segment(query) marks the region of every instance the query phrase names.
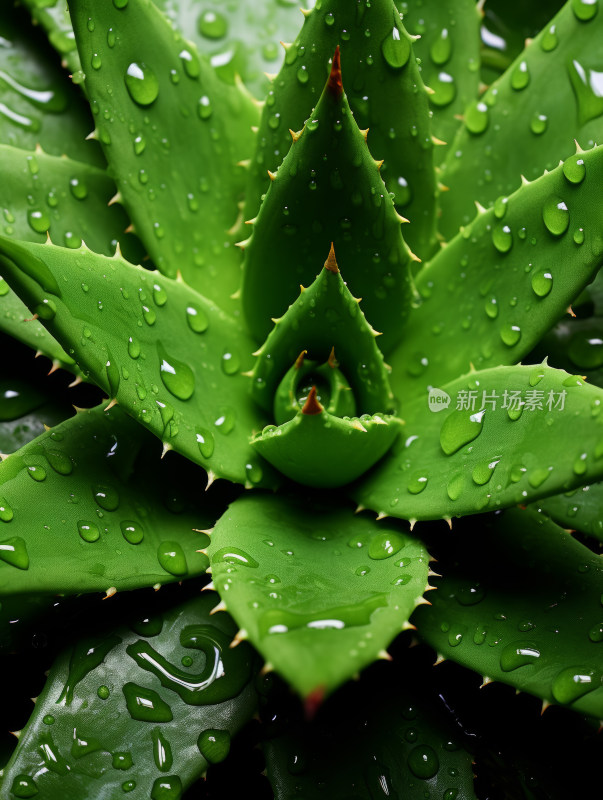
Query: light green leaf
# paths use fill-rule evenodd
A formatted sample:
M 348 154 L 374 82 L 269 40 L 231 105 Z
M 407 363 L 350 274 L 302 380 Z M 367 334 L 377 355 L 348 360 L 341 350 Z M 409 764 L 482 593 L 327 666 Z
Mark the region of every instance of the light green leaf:
M 237 202 L 243 188 L 244 170 L 236 164 L 251 155 L 253 140 L 252 126 L 259 115 L 251 98 L 238 87 L 228 87 L 216 77 L 212 68 L 197 55 L 196 48 L 176 33 L 150 0 L 131 0 L 118 6 L 110 2 L 96 4 L 92 12 L 85 0 L 70 0 L 71 14 L 92 108 L 96 113 L 96 131 L 134 226 L 159 270 L 173 279 L 179 270 L 186 281 L 228 311 L 236 308 L 231 296 L 239 286 L 240 256 L 228 231 L 237 219 Z
M 132 260 L 142 257 L 140 243 L 133 237 L 124 233 L 129 221 L 119 205 L 107 206 L 116 191 L 114 182 L 103 170 L 62 157 L 51 156 L 38 150 L 31 152 L 0 144 L 0 170 L 2 174 L 0 189 L 0 207 L 5 211 L 3 233 L 13 238 L 36 242 L 44 242 L 49 234 L 55 244 L 71 248 L 79 247 L 83 240 L 94 251 L 108 255 L 114 254 L 118 241 L 126 257 Z M 50 336 L 38 320 L 33 320 L 24 303 L 10 291 L 6 282 L 0 279 L 0 329 L 64 366 L 73 369 L 74 362 Z
M 51 333 L 73 354 L 83 372 L 92 378 L 130 414 L 162 440 L 167 450 L 172 448 L 219 476 L 242 483 L 249 481 L 261 485 L 274 485 L 274 475 L 268 464 L 260 465 L 248 441 L 254 430 L 259 430 L 266 424 L 249 393 L 249 378 L 240 373 L 251 366 L 253 344 L 237 323 L 187 285 L 131 265 L 118 256 L 110 259 L 87 250 L 68 250 L 48 245 L 18 243 L 1 239 L 0 251 L 6 255 L 4 275 L 32 309 L 38 312 Z
M 328 497 L 301 493 L 274 497 L 264 494 L 247 495 L 234 502 L 215 526 L 208 551 L 214 584 L 230 612 L 262 655 L 303 695 L 329 693 L 380 655 L 399 631 L 406 627 L 408 618 L 426 587 L 429 557 L 424 547 L 395 522 L 381 525 L 366 517 L 354 516 L 351 509 L 331 493 Z M 256 531 L 254 537 L 249 536 L 250 527 Z
M 480 369 L 519 362 L 560 317 L 596 273 L 603 258 L 603 235 L 599 224 L 603 208 L 603 147 L 597 147 L 585 153 L 579 152 L 552 172 L 521 188 L 509 198 L 497 201 L 493 209 L 478 215 L 474 222 L 445 247 L 419 275 L 416 283 L 424 303 L 411 312 L 400 345 L 389 359 L 393 369 L 392 386 L 397 397 L 404 398 L 422 391 L 429 386 L 440 386 L 474 367 Z
M 446 147 L 437 148 L 434 152 L 439 164 L 444 159 L 460 125 L 459 116 L 478 95 L 480 76 L 480 29 L 481 15 L 474 0 L 403 0 L 397 4 L 402 12 L 405 25 L 410 34 L 421 36 L 412 46 L 419 61 L 422 80 L 434 93 L 428 96 L 432 115 L 432 130 L 435 136 L 446 143 Z
M 430 593 L 431 606 L 418 609 L 413 616 L 419 635 L 441 654 L 493 680 L 499 680 L 545 699 L 600 718 L 603 713 L 603 674 L 600 649 L 603 636 L 600 601 L 603 570 L 600 558 L 544 517 L 532 511 L 511 510 L 499 517 L 477 518 L 460 526 L 452 560 L 437 563 L 443 579 L 436 579 L 437 590 Z
M 542 366 L 503 367 L 471 373 L 409 402 L 401 408 L 406 427 L 390 454 L 353 488 L 353 496 L 362 505 L 381 513 L 412 520 L 446 518 L 501 508 L 570 490 L 578 486 L 603 478 L 603 418 L 597 414 L 603 390 L 587 385 L 580 377 Z
M 231 738 L 253 714 L 256 698 L 253 680 L 256 659 L 248 646 L 229 649 L 234 627 L 227 615 L 208 616 L 216 598 L 211 592 L 148 619 L 136 620 L 125 626 L 79 639 L 59 656 L 4 775 L 3 785 L 17 797 L 38 796 L 53 800 L 69 796 L 75 798 L 113 796 L 151 797 L 155 800 L 174 800 L 207 770 L 208 764 L 223 759 L 228 752 Z
M 603 14 L 598 13 L 598 4 L 581 0 L 569 0 L 562 9 L 526 48 L 503 75 L 464 113 L 464 123 L 449 151 L 442 178 L 449 190 L 439 197 L 442 211 L 440 229 L 447 240 L 455 235 L 460 225 L 466 225 L 473 216 L 473 202 L 477 201 L 486 207 L 490 207 L 498 196 L 510 194 L 518 188 L 522 173 L 529 180 L 535 179 L 546 169 L 550 170 L 573 152 L 575 137 L 585 149 L 601 141 L 603 102 L 598 86 L 603 55 Z
M 211 524 L 211 516 L 200 504 L 175 515 L 166 503 L 166 468 L 159 469 L 160 455 L 156 447 L 152 453 L 155 460 L 152 470 L 141 465 L 133 472 L 134 459 L 149 437 L 118 408 L 107 412 L 100 408 L 83 412 L 51 429 L 0 463 L 0 569 L 2 576 L 0 591 L 4 595 L 27 594 L 75 593 L 129 589 L 176 581 L 205 571 L 207 560 L 197 549 L 204 546 L 205 536 L 192 530 Z
M 71 85 L 67 75 L 61 68 L 57 58 L 46 42 L 43 34 L 30 26 L 27 13 L 15 7 L 13 2 L 4 2 L 0 22 L 0 142 L 33 151 L 39 143 L 46 152 L 102 166 L 104 162 L 101 150 L 96 142 L 86 141 L 86 137 L 95 126 L 85 102 Z

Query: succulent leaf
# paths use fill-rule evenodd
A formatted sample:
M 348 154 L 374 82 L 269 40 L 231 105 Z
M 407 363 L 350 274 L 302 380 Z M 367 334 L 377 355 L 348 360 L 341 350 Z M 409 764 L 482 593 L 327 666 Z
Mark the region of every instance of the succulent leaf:
M 480 38 L 479 33 L 481 16 L 474 0 L 454 0 L 446 2 L 439 0 L 402 0 L 398 5 L 403 14 L 404 23 L 409 33 L 420 37 L 413 44 L 414 51 L 420 63 L 421 78 L 433 93 L 429 93 L 429 103 L 432 113 L 432 132 L 443 144 L 434 151 L 435 162 L 442 163 L 449 149 L 460 124 L 459 116 L 478 95 L 480 75 Z
M 291 145 L 288 129 L 299 131 L 310 117 L 315 118 L 312 109 L 317 105 L 328 74 L 328 63 L 336 46 L 340 45 L 346 92 L 357 123 L 361 128 L 369 128 L 368 145 L 374 157 L 384 159 L 383 176 L 388 192 L 394 192 L 397 209 L 413 223 L 405 233 L 412 248 L 422 258 L 435 250 L 435 217 L 436 183 L 427 96 L 413 52 L 412 38 L 407 34 L 393 0 L 376 0 L 353 3 L 346 0 L 322 0 L 306 17 L 303 28 L 294 43 L 286 48 L 285 63 L 275 80 L 266 100 L 257 140 L 257 150 L 251 165 L 245 212 L 247 220 L 258 214 L 260 196 L 268 189 L 267 170 L 275 172 Z M 308 176 L 303 174 L 304 186 L 308 185 Z M 345 181 L 347 176 L 343 171 L 339 177 Z
M 259 351 L 252 378 L 252 394 L 256 402 L 267 411 L 271 411 L 281 380 L 302 351 L 311 359 L 320 363 L 328 361 L 333 347 L 338 367 L 333 367 L 344 375 L 352 388 L 358 413 L 391 412 L 395 403 L 389 384 L 389 375 L 381 352 L 376 343 L 376 333 L 367 322 L 359 306 L 359 301 L 352 296 L 339 270 L 332 246 L 324 267 L 308 288 L 303 289 L 282 317 L 276 321 L 273 329 Z M 347 262 L 341 260 L 342 267 L 347 275 Z
M 406 672 L 395 673 L 395 664 L 380 662 L 359 683 L 346 687 L 346 697 L 334 699 L 334 705 L 325 705 L 317 718 L 304 726 L 291 724 L 283 734 L 269 739 L 263 745 L 268 775 L 276 800 L 285 800 L 296 797 L 314 797 L 323 792 L 334 800 L 347 800 L 351 798 L 402 797 L 406 800 L 423 800 L 427 797 L 448 800 L 474 800 L 472 755 L 459 743 L 456 732 L 445 715 L 418 692 L 405 690 Z
M 528 510 L 508 510 L 500 517 L 476 518 L 469 523 L 462 522 L 462 532 L 457 540 L 453 564 L 437 563 L 444 577 L 435 580 L 438 589 L 430 594 L 431 606 L 417 609 L 413 617 L 420 636 L 445 657 L 467 666 L 491 680 L 499 680 L 536 695 L 551 703 L 567 704 L 577 711 L 599 717 L 603 711 L 603 672 L 601 668 L 600 643 L 603 639 L 600 602 L 602 571 L 601 559 L 543 516 Z M 491 544 L 486 551 L 481 545 L 485 538 Z
M 603 103 L 598 86 L 603 54 L 603 15 L 599 12 L 598 3 L 584 0 L 568 0 L 559 12 L 497 81 L 465 111 L 463 128 L 459 132 L 449 152 L 442 178 L 449 190 L 441 195 L 441 231 L 447 239 L 472 218 L 474 200 L 489 208 L 499 196 L 508 195 L 519 187 L 521 174 L 531 181 L 572 154 L 574 138 L 586 149 L 601 141 Z
M 603 207 L 603 196 L 599 189 L 603 180 L 603 146 L 585 152 L 578 152 L 555 170 L 496 203 L 493 209 L 482 213 L 446 246 L 419 275 L 416 282 L 424 303 L 411 312 L 401 343 L 390 357 L 393 371 L 393 389 L 399 398 L 445 383 L 473 367 L 479 369 L 518 362 L 530 351 L 543 335 L 561 316 L 596 273 L 603 258 L 603 239 L 599 222 Z M 444 337 L 450 346 L 442 347 Z
M 237 219 L 237 199 L 243 188 L 244 170 L 236 164 L 251 154 L 253 138 L 251 127 L 258 118 L 253 101 L 238 87 L 228 87 L 216 77 L 212 68 L 198 55 L 195 47 L 174 31 L 150 0 L 131 0 L 126 4 L 103 3 L 91 9 L 84 0 L 71 0 L 70 7 L 79 53 L 86 75 L 86 89 L 96 115 L 97 133 L 131 220 L 159 271 L 175 279 L 178 270 L 186 281 L 227 311 L 235 308 L 231 295 L 239 286 L 240 257 L 229 230 Z M 108 28 L 114 33 L 110 43 L 107 38 Z
M 428 555 L 425 548 L 394 521 L 382 525 L 364 516 L 354 516 L 352 509 L 334 495 L 305 497 L 301 491 L 293 495 L 271 496 L 259 493 L 238 498 L 216 524 L 208 551 L 214 583 L 230 612 L 265 659 L 304 696 L 316 691 L 329 693 L 376 657 L 407 624 L 408 617 L 421 597 L 427 583 Z M 260 535 L 248 536 L 251 524 Z
M 403 405 L 402 415 L 406 423 L 404 434 L 387 457 L 353 489 L 353 497 L 365 507 L 401 518 L 418 520 L 446 518 L 501 508 L 570 490 L 603 477 L 603 419 L 591 411 L 603 397 L 602 389 L 588 385 L 579 377 L 542 365 L 503 367 L 471 373 Z
M 248 379 L 240 371 L 251 366 L 253 345 L 237 323 L 187 285 L 131 265 L 119 256 L 110 259 L 83 248 L 76 250 L 4 240 L 0 240 L 0 251 L 6 255 L 4 275 L 31 308 L 50 307 L 43 324 L 68 350 L 72 350 L 79 366 L 130 414 L 172 448 L 219 476 L 241 483 L 255 480 L 258 485 L 275 484 L 269 465 L 260 465 L 249 444 L 249 437 L 266 423 L 249 395 Z
M 85 140 L 93 125 L 90 112 L 74 87 L 70 86 L 43 35 L 27 24 L 27 15 L 10 2 L 4 4 L 0 26 L 0 139 L 2 143 L 33 151 L 40 144 L 46 152 L 59 156 L 65 154 L 73 159 L 102 166 L 104 162 L 101 150 L 96 142 Z
M 67 405 L 67 409 L 49 394 L 41 391 L 32 384 L 13 377 L 0 379 L 0 453 L 6 455 L 14 452 L 45 431 L 45 426 L 52 426 L 64 420 L 73 411 Z
M 23 0 L 23 4 L 29 11 L 32 21 L 46 32 L 49 42 L 61 58 L 63 65 L 69 69 L 73 80 L 81 85 L 84 79 L 84 75 L 82 71 L 68 8 L 66 0 L 46 0 L 42 3 L 38 0 Z
M 270 320 L 281 315 L 297 295 L 299 284 L 308 284 L 316 274 L 316 266 L 333 242 L 352 292 L 365 300 L 363 308 L 370 323 L 379 320 L 383 336 L 381 346 L 385 353 L 397 340 L 401 324 L 407 315 L 411 298 L 410 266 L 413 258 L 402 237 L 400 220 L 361 132 L 356 125 L 343 90 L 338 49 L 334 56 L 331 74 L 313 115 L 297 138 L 273 180 L 253 226 L 252 236 L 246 242 L 242 302 L 248 325 L 258 339 L 263 339 L 270 329 Z M 265 281 L 270 284 L 270 292 L 265 292 Z
M 566 529 L 578 530 L 603 542 L 603 520 L 601 514 L 601 510 L 603 502 L 603 483 L 596 483 L 591 485 L 584 486 L 572 491 L 546 498 L 534 504 L 534 508 L 540 511 Z
M 215 762 L 227 756 L 231 737 L 253 714 L 256 696 L 252 681 L 256 659 L 249 647 L 228 648 L 235 629 L 228 615 L 209 616 L 215 596 L 210 593 L 169 609 L 159 616 L 80 639 L 59 656 L 4 775 L 4 784 L 16 797 L 30 797 L 37 793 L 50 800 L 62 797 L 100 797 L 109 792 L 149 797 L 155 800 L 175 800 Z
M 206 537 L 192 529 L 208 526 L 213 521 L 201 505 L 176 516 L 165 504 L 160 472 L 157 468 L 148 475 L 132 475 L 132 461 L 149 436 L 117 407 L 107 412 L 97 408 L 63 422 L 11 455 L 0 464 L 1 521 L 0 566 L 2 577 L 0 592 L 4 595 L 27 593 L 43 594 L 122 590 L 161 584 L 204 573 L 208 561 L 198 550 L 205 545 Z M 158 461 L 161 453 L 154 451 Z

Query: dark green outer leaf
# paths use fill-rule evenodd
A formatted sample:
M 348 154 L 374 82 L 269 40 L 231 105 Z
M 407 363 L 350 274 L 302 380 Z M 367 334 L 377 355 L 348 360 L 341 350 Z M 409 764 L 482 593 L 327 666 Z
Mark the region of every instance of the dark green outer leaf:
M 603 391 L 587 384 L 579 377 L 543 366 L 501 367 L 464 376 L 432 393 L 430 402 L 426 394 L 402 406 L 401 413 L 407 427 L 389 455 L 352 489 L 353 496 L 361 504 L 378 512 L 408 519 L 432 519 L 453 517 L 514 505 L 569 490 L 603 478 L 603 417 L 599 414 Z
M 228 751 L 231 736 L 252 716 L 255 703 L 253 680 L 255 657 L 246 644 L 234 650 L 228 646 L 235 628 L 227 615 L 208 616 L 217 599 L 211 592 L 172 609 L 162 615 L 81 640 L 59 657 L 37 702 L 33 716 L 21 736 L 16 751 L 4 773 L 4 796 L 33 796 L 14 792 L 19 783 L 48 800 L 64 798 L 105 798 L 125 795 L 136 800 L 174 800 L 207 769 L 208 763 L 222 759 Z
M 219 476 L 241 483 L 272 486 L 278 481 L 268 464 L 260 465 L 249 443 L 250 435 L 264 426 L 265 421 L 249 394 L 249 378 L 240 373 L 252 366 L 253 343 L 236 322 L 188 286 L 134 266 L 117 257 L 109 259 L 82 248 L 78 251 L 2 240 L 0 249 L 19 262 L 21 270 L 14 266 L 5 274 L 32 309 L 48 300 L 57 307 L 55 316 L 45 321 L 51 333 L 71 351 L 83 372 L 91 377 L 130 414 L 172 448 Z M 28 275 L 37 276 L 40 284 Z
M 406 627 L 408 618 L 426 588 L 429 556 L 422 544 L 408 535 L 398 523 L 379 524 L 364 516 L 354 516 L 351 508 L 331 492 L 328 497 L 317 495 L 273 496 L 257 493 L 237 499 L 219 520 L 211 536 L 209 552 L 213 581 L 226 606 L 264 657 L 303 695 L 329 693 L 379 656 L 399 631 Z
M 13 6 L 12 0 L 4 0 L 0 22 L 0 142 L 33 151 L 39 143 L 46 152 L 56 155 L 65 154 L 74 159 L 102 166 L 105 161 L 97 142 L 85 141 L 94 124 L 84 101 L 61 68 L 55 55 L 48 46 L 43 35 L 28 25 L 27 14 Z
M 165 471 L 158 469 L 160 453 L 154 450 L 157 467 L 148 474 L 139 467 L 132 476 L 132 463 L 141 447 L 150 437 L 119 408 L 105 412 L 100 408 L 83 412 L 52 429 L 4 460 L 0 466 L 0 592 L 5 595 L 18 594 L 73 593 L 130 589 L 176 581 L 205 571 L 207 559 L 196 551 L 205 544 L 205 536 L 192 529 L 205 527 L 214 520 L 200 504 L 176 515 L 169 509 L 165 492 Z
M 430 593 L 431 606 L 418 609 L 412 617 L 420 636 L 445 657 L 452 659 L 492 679 L 499 680 L 553 702 L 570 705 L 576 711 L 599 717 L 603 715 L 603 673 L 601 655 L 603 632 L 601 597 L 603 570 L 600 558 L 544 517 L 532 511 L 512 510 L 494 519 L 480 518 L 460 525 L 455 564 L 448 566 L 440 562 L 437 567 L 445 576 L 437 582 L 437 590 Z M 483 547 L 484 537 L 489 541 L 489 548 Z
M 568 0 L 564 7 L 518 57 L 501 78 L 464 113 L 465 123 L 451 146 L 442 177 L 449 190 L 439 196 L 442 212 L 440 229 L 447 240 L 472 218 L 474 200 L 488 208 L 499 195 L 507 195 L 519 186 L 522 173 L 529 181 L 538 177 L 544 169 L 551 169 L 573 152 L 575 138 L 585 148 L 601 141 L 603 102 L 597 88 L 603 57 L 603 14 L 598 2 L 593 3 L 582 0 Z
M 533 508 L 541 511 L 565 529 L 578 530 L 603 542 L 603 483 L 597 483 L 581 487 L 573 491 L 549 497 L 534 504 Z
M 240 254 L 234 246 L 234 238 L 228 232 L 238 217 L 237 203 L 243 190 L 244 170 L 236 164 L 251 155 L 254 137 L 250 127 L 257 122 L 258 112 L 251 98 L 237 86 L 229 87 L 217 78 L 211 66 L 197 56 L 195 47 L 176 33 L 150 0 L 131 0 L 117 8 L 111 1 L 95 5 L 92 18 L 88 2 L 71 0 L 70 9 L 92 109 L 96 117 L 96 131 L 133 223 L 158 269 L 173 278 L 179 270 L 186 281 L 228 311 L 236 307 L 231 297 L 238 287 L 240 274 Z
M 505 201 L 498 201 L 494 208 L 478 215 L 474 222 L 445 247 L 419 275 L 416 282 L 424 303 L 410 313 L 401 343 L 389 359 L 393 369 L 392 384 L 396 396 L 401 400 L 431 386 L 439 386 L 474 368 L 478 369 L 519 362 L 560 317 L 595 274 L 603 257 L 603 234 L 600 221 L 603 210 L 603 146 L 584 153 L 579 152 L 552 172 L 521 188 Z

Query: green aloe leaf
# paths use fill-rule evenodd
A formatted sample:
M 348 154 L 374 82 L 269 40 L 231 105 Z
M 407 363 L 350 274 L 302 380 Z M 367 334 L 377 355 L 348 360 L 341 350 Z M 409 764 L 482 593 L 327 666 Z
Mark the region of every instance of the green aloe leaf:
M 252 236 L 243 243 L 245 255 L 242 301 L 247 323 L 259 340 L 270 332 L 272 318 L 280 316 L 298 295 L 300 284 L 308 285 L 315 277 L 329 247 L 333 243 L 351 290 L 356 296 L 364 298 L 363 309 L 370 323 L 378 322 L 383 335 L 380 345 L 385 352 L 397 341 L 402 321 L 407 317 L 412 295 L 410 269 L 413 258 L 402 237 L 400 218 L 381 178 L 379 168 L 366 147 L 365 137 L 356 124 L 343 89 L 338 49 L 334 57 L 331 73 L 314 113 L 299 136 L 294 134 L 295 142 L 273 180 L 253 226 Z
M 404 23 L 410 34 L 421 36 L 413 45 L 415 54 L 420 61 L 421 78 L 433 93 L 429 95 L 429 104 L 433 113 L 432 130 L 436 137 L 447 144 L 433 152 L 439 163 L 444 159 L 460 125 L 459 116 L 478 95 L 480 76 L 480 29 L 481 15 L 474 0 L 454 0 L 445 3 L 440 0 L 403 0 L 398 4 L 404 16 Z
M 256 216 L 262 193 L 268 189 L 267 170 L 275 172 L 291 145 L 288 129 L 300 130 L 319 101 L 328 73 L 328 64 L 337 45 L 341 46 L 345 87 L 357 124 L 362 128 L 369 128 L 368 145 L 374 157 L 384 159 L 383 176 L 388 192 L 393 192 L 397 209 L 412 222 L 406 234 L 410 246 L 422 258 L 435 250 L 435 204 L 437 191 L 427 95 L 413 51 L 412 41 L 401 22 L 401 17 L 392 0 L 352 3 L 347 0 L 323 0 L 307 15 L 301 32 L 293 44 L 286 47 L 285 63 L 268 94 L 257 139 L 257 151 L 251 163 L 245 211 L 246 220 Z
M 83 163 L 46 154 L 38 150 L 31 152 L 0 144 L 0 168 L 3 183 L 0 187 L 0 205 L 4 214 L 3 233 L 13 238 L 42 243 L 49 234 L 56 244 L 76 249 L 84 240 L 91 249 L 104 254 L 114 254 L 118 242 L 131 261 L 142 253 L 139 243 L 132 236 L 123 233 L 129 222 L 121 207 L 108 204 L 116 191 L 114 181 L 102 170 Z M 64 366 L 73 368 L 74 362 L 50 336 L 38 320 L 33 320 L 24 303 L 10 291 L 7 283 L 0 279 L 0 329 Z
M 418 609 L 413 618 L 420 636 L 442 655 L 474 670 L 492 680 L 499 680 L 545 699 L 600 718 L 603 713 L 603 674 L 600 651 L 603 632 L 600 598 L 603 572 L 600 558 L 542 515 L 526 510 L 512 510 L 497 518 L 477 518 L 464 524 L 457 539 L 452 564 L 437 564 L 444 577 L 436 580 L 438 589 L 430 594 L 431 607 Z M 491 545 L 483 548 L 484 536 Z
M 492 205 L 497 197 L 511 193 L 519 186 L 521 174 L 531 181 L 573 152 L 573 140 L 577 137 L 584 148 L 599 142 L 602 128 L 603 102 L 598 86 L 603 54 L 603 17 L 596 3 L 589 0 L 570 0 L 486 93 L 465 111 L 464 124 L 449 152 L 442 179 L 449 189 L 439 197 L 442 212 L 440 229 L 446 238 L 451 238 L 461 225 L 467 224 L 473 216 L 473 200 L 487 207 Z
M 248 637 L 267 660 L 303 695 L 329 693 L 380 655 L 398 632 L 407 626 L 408 618 L 426 588 L 429 556 L 422 544 L 408 535 L 398 523 L 377 524 L 373 520 L 356 515 L 333 494 L 327 498 L 300 494 L 290 496 L 248 495 L 236 500 L 215 526 L 208 551 L 214 585 L 244 632 L 239 637 Z M 249 538 L 250 525 L 258 535 Z
M 263 742 L 267 771 L 276 800 L 318 797 L 322 793 L 333 800 L 373 800 L 379 796 L 421 800 L 428 798 L 442 800 L 474 800 L 472 755 L 460 744 L 449 719 L 415 688 L 410 692 L 401 682 L 407 681 L 407 673 L 401 669 L 396 673 L 396 663 L 377 665 L 358 684 L 348 687 L 345 696 L 335 698 L 321 709 L 316 719 L 304 725 L 289 724 L 285 733 Z
M 4 4 L 0 26 L 0 141 L 5 144 L 16 146 L 33 151 L 39 143 L 46 152 L 102 166 L 104 159 L 97 143 L 85 139 L 95 125 L 85 103 L 62 70 L 55 55 L 44 40 L 44 36 L 29 25 L 27 15 L 8 2 Z
M 570 371 L 580 372 L 590 382 L 599 386 L 603 386 L 603 323 L 599 311 L 591 316 L 576 318 L 566 318 L 560 321 L 538 344 L 530 357 L 541 358 L 547 353 L 550 365 Z M 588 287 L 589 294 L 595 284 Z
M 148 437 L 121 409 L 84 411 L 53 428 L 4 460 L 0 466 L 1 521 L 0 562 L 2 594 L 74 593 L 130 589 L 175 581 L 205 572 L 208 560 L 197 550 L 204 546 L 205 536 L 193 530 L 212 522 L 210 513 L 198 504 L 176 515 L 169 506 L 165 488 L 165 470 L 159 470 L 156 462 L 153 470 L 138 469 L 132 475 L 133 461 Z M 159 463 L 160 454 L 155 450 L 155 457 Z
M 209 763 L 220 761 L 227 755 L 232 735 L 253 715 L 256 697 L 253 682 L 255 657 L 249 647 L 228 648 L 235 628 L 227 615 L 209 616 L 215 597 L 211 592 L 150 618 L 137 620 L 132 624 L 81 638 L 59 656 L 5 772 L 3 785 L 19 798 L 37 795 L 52 800 L 68 795 L 74 797 L 127 796 L 174 800 L 207 770 Z
M 259 115 L 251 98 L 237 86 L 229 87 L 217 78 L 211 66 L 198 56 L 195 47 L 176 33 L 150 0 L 131 0 L 126 4 L 102 3 L 95 6 L 92 17 L 88 2 L 71 0 L 70 8 L 80 56 L 86 75 L 86 89 L 96 116 L 96 131 L 134 226 L 159 270 L 172 278 L 180 271 L 186 281 L 224 308 L 235 308 L 230 296 L 239 286 L 240 256 L 228 231 L 236 221 L 238 196 L 243 190 L 244 170 L 236 164 L 251 154 L 253 141 L 252 126 Z
M 64 406 L 45 392 L 41 391 L 31 383 L 13 377 L 0 379 L 0 453 L 5 455 L 12 453 L 29 442 L 37 436 L 43 434 L 45 427 L 54 425 L 64 420 L 73 409 Z
M 117 256 L 110 259 L 87 250 L 68 250 L 52 246 L 13 242 L 5 239 L 0 242 L 0 251 L 6 255 L 4 274 L 31 308 L 37 310 L 49 330 L 66 348 L 73 351 L 79 367 L 137 420 L 163 440 L 165 448 L 174 449 L 214 474 L 240 483 L 273 484 L 275 479 L 268 464 L 260 466 L 248 438 L 265 424 L 249 394 L 249 379 L 240 373 L 252 366 L 252 342 L 233 320 L 185 284 L 136 267 Z
M 581 487 L 573 491 L 546 498 L 535 503 L 533 507 L 542 512 L 564 528 L 578 530 L 603 542 L 603 521 L 600 510 L 603 506 L 603 483 L 596 483 Z
M 23 4 L 28 10 L 34 23 L 40 26 L 46 31 L 50 44 L 54 47 L 61 59 L 64 66 L 68 68 L 73 77 L 74 82 L 80 82 L 84 80 L 68 8 L 67 0 L 23 0 Z
M 417 278 L 417 287 L 423 299 L 422 304 L 411 312 L 401 343 L 389 359 L 393 369 L 393 387 L 396 395 L 401 398 L 444 383 L 474 367 L 478 369 L 514 363 L 522 359 L 561 316 L 595 274 L 603 258 L 603 242 L 599 222 L 603 208 L 603 196 L 599 190 L 603 177 L 603 146 L 585 152 L 578 152 L 555 170 L 496 203 L 493 209 L 479 213 L 476 220 L 443 249 Z
M 408 519 L 429 519 L 446 518 L 500 508 L 567 491 L 603 477 L 603 419 L 598 413 L 603 394 L 601 389 L 587 385 L 581 378 L 543 365 L 494 368 L 469 374 L 409 402 L 401 410 L 407 427 L 389 455 L 355 486 L 353 494 L 359 503 L 378 512 Z

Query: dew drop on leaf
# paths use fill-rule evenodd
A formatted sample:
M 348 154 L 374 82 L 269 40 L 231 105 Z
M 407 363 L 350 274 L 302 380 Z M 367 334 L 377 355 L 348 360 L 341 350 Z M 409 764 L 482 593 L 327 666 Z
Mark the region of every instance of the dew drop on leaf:
M 133 62 L 128 67 L 125 78 L 125 83 L 132 100 L 141 106 L 149 106 L 157 99 L 159 92 L 159 83 L 157 77 L 152 69 L 142 62 Z

